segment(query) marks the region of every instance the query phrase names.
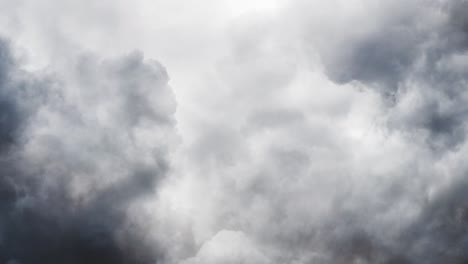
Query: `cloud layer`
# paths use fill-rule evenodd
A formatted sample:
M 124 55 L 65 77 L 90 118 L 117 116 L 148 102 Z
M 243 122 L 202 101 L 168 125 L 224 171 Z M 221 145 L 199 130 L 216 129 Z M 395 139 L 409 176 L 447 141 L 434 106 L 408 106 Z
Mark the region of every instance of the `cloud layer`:
M 120 1 L 95 5 L 86 0 L 78 11 L 72 1 L 46 1 L 45 7 L 56 7 L 42 24 L 35 2 L 24 0 L 14 4 L 2 3 L 1 31 L 18 45 L 12 49 L 7 40 L 0 41 L 0 174 L 0 263 L 180 263 L 184 264 L 275 263 L 307 264 L 374 263 L 466 263 L 468 259 L 466 176 L 467 132 L 468 2 L 463 0 L 403 1 L 354 0 L 312 1 L 276 1 L 262 9 L 262 1 L 207 1 L 194 6 L 187 1 L 135 1 L 133 5 Z M 144 59 L 141 52 L 117 55 L 137 47 L 168 64 L 172 90 L 165 68 L 156 61 Z
M 155 192 L 157 184 L 167 174 L 169 150 L 174 133 L 173 115 L 175 108 L 165 69 L 155 61 L 144 61 L 141 53 L 134 53 L 117 59 L 103 60 L 93 55 L 82 56 L 66 71 L 70 79 L 64 80 L 56 76 L 23 71 L 12 56 L 8 43 L 2 40 L 0 53 L 2 57 L 1 77 L 2 107 L 1 182 L 0 263 L 154 263 L 165 256 L 156 245 L 148 245 L 143 231 L 127 214 L 128 208 L 137 201 Z

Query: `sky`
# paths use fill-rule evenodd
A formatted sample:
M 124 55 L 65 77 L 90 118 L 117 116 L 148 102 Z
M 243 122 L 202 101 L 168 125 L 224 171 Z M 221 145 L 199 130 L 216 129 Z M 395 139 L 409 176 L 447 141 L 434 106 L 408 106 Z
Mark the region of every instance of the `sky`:
M 465 159 L 468 154 L 468 0 L 445 0 L 123 0 L 0 0 L 0 264 L 349 264 L 468 264 L 468 166 Z

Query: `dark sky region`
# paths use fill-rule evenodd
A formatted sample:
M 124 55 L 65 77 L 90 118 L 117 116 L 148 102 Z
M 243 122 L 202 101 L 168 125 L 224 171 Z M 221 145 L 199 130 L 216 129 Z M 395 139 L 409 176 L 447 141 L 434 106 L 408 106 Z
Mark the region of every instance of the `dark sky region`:
M 468 0 L 206 0 L 200 1 L 178 0 L 80 0 L 0 0 L 0 264 L 389 264 L 468 264 Z

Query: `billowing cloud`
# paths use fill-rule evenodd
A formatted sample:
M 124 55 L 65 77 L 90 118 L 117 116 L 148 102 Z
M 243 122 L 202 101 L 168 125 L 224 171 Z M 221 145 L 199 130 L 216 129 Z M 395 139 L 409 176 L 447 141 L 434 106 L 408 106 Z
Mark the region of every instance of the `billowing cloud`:
M 2 41 L 0 52 L 0 116 L 1 179 L 0 262 L 11 263 L 110 263 L 258 263 L 325 264 L 356 263 L 463 263 L 467 262 L 467 213 L 466 196 L 467 112 L 468 4 L 465 0 L 398 1 L 359 0 L 305 1 L 206 1 L 194 4 L 189 1 L 120 1 L 100 3 L 46 0 L 44 4 L 23 0 L 13 4 L 1 3 L 0 31 L 25 50 L 11 49 Z M 136 52 L 123 56 L 109 56 L 136 48 L 163 61 L 170 73 L 173 96 L 164 67 Z
M 391 109 L 391 124 L 397 127 L 425 134 L 429 144 L 437 148 L 453 147 L 464 141 L 464 116 L 466 112 L 463 91 L 465 80 L 463 65 L 459 62 L 466 52 L 466 23 L 464 13 L 467 5 L 465 1 L 453 1 L 440 3 L 432 2 L 425 4 L 421 1 L 382 3 L 375 1 L 366 1 L 368 16 L 351 17 L 345 22 L 365 24 L 359 29 L 347 29 L 345 24 L 335 25 L 330 32 L 324 34 L 326 39 L 319 39 L 324 36 L 313 33 L 308 38 L 317 43 L 318 51 L 324 65 L 325 71 L 331 80 L 340 83 L 354 81 L 361 82 L 379 91 L 391 101 L 396 101 L 396 107 Z
M 224 264 L 235 263 L 250 263 L 261 264 L 270 263 L 268 259 L 260 252 L 256 248 L 253 242 L 243 233 L 239 231 L 235 231 L 221 230 L 212 238 L 204 243 L 195 257 L 182 262 L 187 264 L 210 263 L 220 263 Z
M 154 263 L 165 257 L 156 244 L 148 244 L 143 231 L 126 213 L 137 200 L 156 193 L 158 184 L 165 176 L 169 168 L 168 152 L 175 137 L 173 114 L 176 108 L 171 91 L 167 84 L 168 78 L 164 68 L 156 61 L 145 61 L 140 53 L 136 52 L 120 58 L 105 60 L 90 54 L 79 58 L 67 70 L 68 79 L 60 79 L 58 75 L 24 71 L 13 57 L 8 43 L 2 40 L 0 53 L 2 57 L 1 75 L 2 111 L 1 158 L 0 263 Z
M 275 18 L 252 19 L 234 25 L 232 52 L 220 61 L 217 76 L 218 91 L 212 83 L 206 85 L 215 99 L 197 98 L 206 103 L 207 114 L 200 119 L 208 124 L 196 130 L 200 135 L 189 148 L 193 162 L 189 179 L 204 179 L 193 184 L 192 195 L 209 209 L 190 208 L 189 212 L 209 215 L 210 222 L 204 218 L 194 219 L 202 240 L 208 239 L 222 229 L 241 230 L 259 244 L 258 249 L 275 263 L 418 263 L 430 260 L 434 262 L 464 262 L 465 235 L 462 227 L 465 204 L 457 186 L 465 186 L 464 175 L 466 168 L 461 161 L 466 149 L 465 98 L 464 49 L 465 33 L 461 13 L 466 3 L 462 1 L 424 4 L 419 1 L 383 3 L 376 1 L 355 1 L 356 7 L 339 0 L 329 4 L 317 1 L 297 3 Z

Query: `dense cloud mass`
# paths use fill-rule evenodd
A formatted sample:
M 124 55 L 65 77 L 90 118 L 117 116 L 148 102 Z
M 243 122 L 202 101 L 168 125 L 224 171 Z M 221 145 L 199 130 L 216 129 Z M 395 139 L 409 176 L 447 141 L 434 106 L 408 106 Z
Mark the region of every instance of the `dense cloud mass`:
M 162 1 L 138 0 L 131 4 L 125 1 L 43 1 L 23 0 L 15 2 L 0 1 L 0 56 L 0 263 L 15 264 L 48 263 L 275 264 L 371 264 L 468 263 L 468 167 L 465 160 L 468 153 L 468 1 L 462 0 L 311 0 L 232 0 L 203 1 L 196 5 L 186 0 Z M 136 48 L 163 62 L 169 73 L 156 61 L 143 58 L 142 52 L 127 53 Z
M 395 126 L 404 126 L 403 129 L 422 130 L 428 133 L 429 143 L 438 148 L 453 147 L 464 141 L 463 123 L 466 110 L 464 106 L 465 66 L 462 62 L 467 50 L 466 11 L 467 5 L 466 1 L 452 1 L 441 3 L 430 2 L 425 6 L 423 2 L 413 1 L 417 4 L 408 3 L 409 9 L 392 14 L 384 13 L 374 19 L 378 21 L 363 33 L 352 35 L 345 40 L 332 45 L 332 52 L 329 47 L 323 47 L 323 60 L 327 74 L 333 81 L 340 82 L 359 81 L 379 90 L 383 95 L 402 101 L 411 96 L 414 104 L 412 109 L 394 109 L 393 120 Z M 383 10 L 404 9 L 404 4 L 395 8 L 393 3 L 383 4 Z
M 24 72 L 12 56 L 8 42 L 1 40 L 1 107 L 2 111 L 0 205 L 0 263 L 154 263 L 163 257 L 157 245 L 148 245 L 144 238 L 143 231 L 127 215 L 127 210 L 135 201 L 153 193 L 159 181 L 167 174 L 168 166 L 167 153 L 173 132 L 173 120 L 174 104 L 164 68 L 154 61 L 144 62 L 141 54 L 135 53 L 113 60 L 101 60 L 91 55 L 80 58 L 68 71 L 75 78 L 64 81 L 45 74 Z

